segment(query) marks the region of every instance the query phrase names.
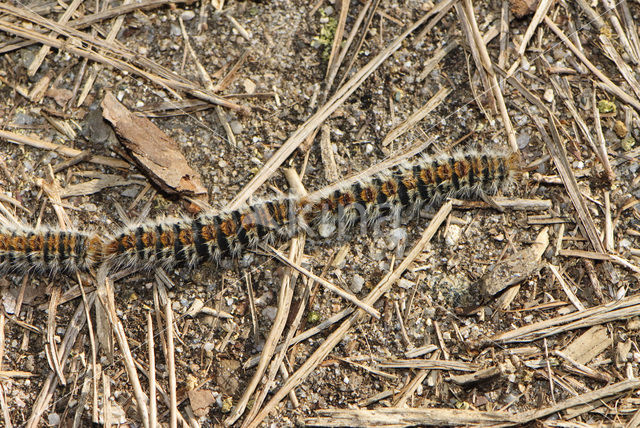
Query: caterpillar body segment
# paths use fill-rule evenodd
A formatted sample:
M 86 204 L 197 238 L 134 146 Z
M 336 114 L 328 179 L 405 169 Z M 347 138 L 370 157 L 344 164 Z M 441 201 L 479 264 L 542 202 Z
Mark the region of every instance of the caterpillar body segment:
M 32 228 L 23 226 L 17 227 L 0 225 L 0 273 L 24 272 L 22 273 L 34 272 L 42 274 L 54 274 L 59 272 L 71 274 L 80 271 L 88 271 L 96 268 L 103 262 L 104 239 L 96 234 L 91 234 L 75 230 L 67 231 L 48 227 Z

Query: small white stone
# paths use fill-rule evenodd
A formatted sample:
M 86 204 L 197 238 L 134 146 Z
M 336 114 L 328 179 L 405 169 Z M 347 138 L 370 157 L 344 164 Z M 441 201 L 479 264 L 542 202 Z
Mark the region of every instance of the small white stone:
M 407 232 L 405 228 L 395 228 L 391 230 L 391 231 L 386 240 L 387 249 L 392 250 L 402 245 L 406 242 L 407 236 Z
M 413 287 L 415 284 L 415 283 L 404 278 L 402 278 L 398 281 L 397 285 L 401 288 L 405 289 L 409 289 Z
M 60 424 L 60 416 L 56 413 L 49 413 L 47 417 L 48 421 L 48 424 L 51 426 L 56 426 Z
M 626 238 L 624 238 L 620 240 L 619 245 L 621 250 L 629 250 L 632 246 L 632 245 L 631 241 Z
M 15 314 L 16 302 L 16 298 L 10 293 L 6 293 L 3 299 L 3 303 L 4 309 L 7 314 L 11 315 Z
M 263 316 L 267 317 L 271 322 L 275 319 L 277 312 L 277 308 L 273 306 L 268 306 L 264 308 L 262 312 Z
M 462 234 L 462 229 L 460 226 L 451 224 L 448 228 L 445 237 L 445 242 L 447 246 L 452 247 L 457 245 L 459 241 Z
M 241 134 L 243 130 L 243 127 L 241 123 L 237 120 L 233 120 L 229 122 L 229 124 L 233 133 L 236 135 Z
M 531 137 L 528 133 L 524 132 L 520 134 L 519 134 L 516 139 L 517 144 L 520 149 L 527 147 L 530 141 Z
M 121 195 L 126 197 L 133 198 L 137 196 L 140 192 L 138 187 L 137 189 L 137 186 L 127 187 L 123 192 L 122 190 Z
M 554 98 L 554 93 L 553 89 L 549 88 L 544 92 L 543 97 L 543 99 L 549 103 L 553 102 Z
M 374 148 L 374 147 L 371 143 L 367 143 L 365 146 L 365 153 L 367 154 L 371 154 L 373 152 Z
M 181 18 L 185 21 L 189 21 L 195 17 L 195 12 L 191 10 L 186 10 L 181 14 Z
M 251 80 L 249 79 L 244 79 L 243 81 L 243 85 L 246 92 L 246 93 L 251 94 L 255 93 L 257 85 Z
M 351 291 L 356 294 L 360 292 L 362 289 L 365 282 L 364 278 L 357 274 L 353 276 L 351 283 Z

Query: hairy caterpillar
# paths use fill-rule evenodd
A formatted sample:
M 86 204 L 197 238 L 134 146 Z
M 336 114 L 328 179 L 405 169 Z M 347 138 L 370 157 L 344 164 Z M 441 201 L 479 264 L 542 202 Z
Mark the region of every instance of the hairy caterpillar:
M 0 272 L 27 272 L 31 271 L 54 274 L 58 272 L 73 273 L 79 271 L 87 271 L 97 267 L 103 260 L 104 241 L 99 236 L 79 231 L 65 231 L 58 229 L 46 227 L 39 228 L 4 226 L 0 225 Z
M 239 257 L 245 250 L 254 248 L 261 242 L 271 243 L 294 235 L 302 230 L 327 237 L 337 229 L 343 231 L 358 223 L 365 227 L 385 219 L 396 218 L 403 213 L 413 214 L 426 204 L 435 204 L 448 197 L 475 197 L 493 194 L 509 186 L 517 172 L 517 155 L 493 151 L 467 151 L 448 156 L 424 157 L 402 163 L 353 183 L 340 186 L 330 192 L 319 192 L 313 197 L 276 199 L 217 214 L 206 213 L 194 218 L 156 220 L 141 225 L 124 228 L 113 238 L 102 238 L 97 235 L 76 231 L 66 232 L 50 228 L 35 229 L 0 226 L 0 272 L 17 272 L 34 271 L 45 273 L 87 271 L 105 264 L 109 271 L 127 267 L 146 269 L 157 267 L 169 268 L 180 265 L 193 267 L 204 261 Z

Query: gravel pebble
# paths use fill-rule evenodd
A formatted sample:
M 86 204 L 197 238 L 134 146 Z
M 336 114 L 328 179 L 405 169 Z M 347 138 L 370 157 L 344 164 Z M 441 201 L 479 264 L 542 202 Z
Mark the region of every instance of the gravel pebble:
M 56 426 L 60 424 L 61 419 L 59 414 L 55 413 L 49 413 L 47 416 L 48 424 L 51 426 Z
M 275 319 L 277 312 L 277 308 L 274 306 L 266 306 L 262 311 L 263 316 L 267 317 L 271 322 Z
M 365 282 L 365 279 L 361 276 L 357 274 L 353 276 L 351 283 L 351 291 L 356 294 L 360 292 L 362 289 Z
M 406 241 L 407 237 L 407 232 L 406 228 L 393 228 L 390 232 L 386 239 L 386 246 L 388 250 L 392 250 L 398 247 L 403 245 Z
M 181 18 L 185 21 L 189 21 L 193 19 L 195 16 L 195 12 L 191 10 L 186 10 L 181 14 Z
M 456 246 L 461 238 L 462 232 L 462 227 L 455 225 L 449 225 L 445 238 L 445 242 L 447 246 L 452 247 Z
M 415 286 L 415 282 L 413 282 L 404 278 L 401 278 L 397 283 L 399 287 L 405 289 L 409 289 Z

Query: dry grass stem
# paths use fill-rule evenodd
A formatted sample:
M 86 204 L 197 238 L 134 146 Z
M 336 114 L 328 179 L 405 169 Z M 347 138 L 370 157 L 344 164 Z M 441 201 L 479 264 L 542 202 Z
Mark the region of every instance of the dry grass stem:
M 625 32 L 628 37 L 629 41 L 631 47 L 632 55 L 635 59 L 635 63 L 638 64 L 640 57 L 640 41 L 638 36 L 637 31 L 634 31 L 635 25 L 627 0 L 622 0 L 617 3 L 620 9 L 623 22 L 626 28 L 626 32 Z
M 149 383 L 149 428 L 155 428 L 157 425 L 157 411 L 156 386 L 155 350 L 153 324 L 151 312 L 147 312 L 147 343 L 149 362 L 149 371 L 148 375 Z
M 12 428 L 13 426 L 6 399 L 5 394 L 5 389 L 4 385 L 0 381 L 0 409 L 7 428 Z M 7 376 L 3 373 L 7 373 L 2 369 L 2 360 L 4 356 L 5 332 L 5 316 L 4 312 L 0 312 L 0 376 Z
M 139 2 L 124 4 L 92 14 L 88 14 L 67 22 L 67 26 L 77 29 L 85 28 L 93 24 L 115 17 L 128 14 L 137 10 L 150 10 L 159 8 L 168 4 L 176 4 L 188 2 L 192 0 L 144 0 Z M 8 53 L 14 50 L 30 46 L 37 43 L 36 41 L 27 40 L 19 41 L 7 42 L 0 47 L 0 54 Z M 35 13 L 41 13 L 35 8 L 30 8 L 29 11 Z
M 347 38 L 339 52 L 338 58 L 334 60 L 330 67 L 327 68 L 326 87 L 330 90 L 337 75 L 340 66 L 343 62 L 361 26 L 363 21 L 367 15 L 367 12 L 374 1 L 372 0 L 363 5 L 357 17 Z M 336 43 L 337 37 L 334 37 L 334 43 L 332 47 L 332 54 Z M 341 20 L 342 18 L 342 9 L 341 11 Z
M 105 53 L 94 52 L 89 49 L 60 41 L 52 37 L 43 35 L 35 31 L 19 27 L 6 21 L 0 21 L 0 30 L 10 33 L 23 38 L 33 40 L 48 46 L 67 51 L 72 54 L 137 75 L 166 88 L 172 90 L 183 90 L 195 97 L 212 103 L 243 112 L 248 113 L 248 108 L 237 104 L 204 90 L 200 89 L 197 85 L 159 67 L 154 67 L 150 61 L 140 61 L 140 56 L 117 49 L 112 44 L 91 38 L 90 42 L 103 49 Z M 65 26 L 64 32 L 72 33 L 74 37 L 84 40 L 90 37 Z M 23 11 L 13 9 L 6 5 L 0 6 L 0 10 L 17 14 Z M 26 15 L 41 25 L 48 23 L 40 20 L 38 16 Z M 145 70 L 150 66 L 162 74 L 160 75 Z M 126 60 L 141 62 L 136 67 Z M 116 59 L 115 55 L 123 55 L 127 60 Z M 105 54 L 115 50 L 111 55 Z M 50 28 L 57 30 L 58 26 Z
M 554 0 L 542 0 L 538 3 L 536 11 L 534 15 L 529 24 L 520 44 L 517 51 L 517 56 L 519 57 L 523 56 L 527 48 L 529 42 L 538 26 L 546 15 L 550 7 L 554 2 Z
M 511 426 L 524 424 L 560 411 L 583 405 L 638 388 L 640 384 L 640 380 L 630 379 L 600 389 L 576 396 L 552 406 L 535 411 L 526 412 L 516 415 L 505 412 L 482 412 L 470 410 L 436 409 L 387 408 L 371 410 L 326 409 L 319 411 L 320 417 L 306 419 L 305 423 L 310 426 L 343 427 L 355 426 L 366 427 L 388 427 L 422 425 L 453 426 L 463 425 L 468 426 L 485 426 L 490 425 Z
M 636 98 L 640 99 L 640 84 L 635 76 L 633 69 L 628 65 L 618 52 L 616 48 L 609 38 L 602 34 L 599 37 L 602 44 L 601 46 L 606 54 L 616 65 L 620 73 L 627 82 L 632 90 L 635 94 Z
M 243 395 L 232 411 L 230 416 L 225 421 L 225 425 L 229 426 L 234 424 L 237 420 L 244 412 L 249 401 L 263 377 L 268 365 L 277 349 L 277 344 L 281 337 L 285 327 L 293 296 L 293 288 L 291 271 L 283 277 L 278 297 L 278 305 L 277 313 L 261 354 L 260 360 L 250 383 L 245 389 Z M 298 238 L 294 238 L 291 242 L 289 252 L 289 257 L 293 259 L 300 259 L 304 250 L 299 245 Z M 254 416 L 253 410 L 250 416 Z
M 320 416 L 306 419 L 304 423 L 308 426 L 337 427 L 390 427 L 427 425 L 428 426 L 488 426 L 492 425 L 507 426 L 516 422 L 516 417 L 506 412 L 486 412 L 440 408 L 435 409 L 422 409 L 400 407 L 396 408 L 383 408 L 372 410 L 330 409 L 324 409 L 317 411 Z
M 597 306 L 573 313 L 538 322 L 507 332 L 493 336 L 487 344 L 496 342 L 503 343 L 532 342 L 532 341 L 556 335 L 566 331 L 598 325 L 618 320 L 623 320 L 640 315 L 640 296 L 632 296 L 608 304 Z
M 257 387 L 259 382 L 263 379 L 268 364 L 272 360 L 272 369 L 268 375 L 267 380 L 261 392 L 257 393 L 255 401 L 242 426 L 248 425 L 255 417 L 262 405 L 267 394 L 271 389 L 278 369 L 283 362 L 285 352 L 294 332 L 290 330 L 283 342 L 282 349 L 277 356 L 277 345 L 281 338 L 289 317 L 297 276 L 292 270 L 288 270 L 283 276 L 280 282 L 280 290 L 278 298 L 278 309 L 271 329 L 265 342 L 258 366 L 250 383 L 245 390 L 241 399 L 225 422 L 228 427 L 236 422 L 245 410 L 246 406 Z M 304 247 L 306 240 L 306 236 L 302 234 L 290 240 L 289 255 L 286 261 L 293 264 L 301 263 L 304 252 Z M 287 169 L 287 176 L 288 180 L 294 194 L 304 197 L 307 193 L 294 169 Z
M 81 106 L 84 102 L 101 70 L 101 66 L 99 64 L 95 64 L 92 68 L 92 73 L 86 81 L 81 94 L 77 102 L 77 106 Z M 106 43 L 113 44 L 122 26 L 125 16 L 120 14 L 114 21 L 105 39 Z M 124 0 L 123 5 L 131 3 L 131 0 Z M 101 54 L 104 54 L 104 51 L 100 51 Z M 43 46 L 43 48 L 48 48 L 48 46 Z M 86 57 L 85 60 L 89 61 Z
M 493 202 L 505 210 L 528 211 L 544 211 L 549 210 L 552 206 L 552 200 L 525 199 L 513 198 L 497 197 L 493 197 Z M 457 209 L 483 209 L 494 208 L 494 206 L 484 201 L 472 201 L 452 199 L 453 206 Z
M 325 77 L 325 79 L 328 83 L 327 88 L 331 87 L 330 77 L 335 75 L 341 64 L 340 60 L 344 58 L 342 54 L 342 50 L 346 51 L 348 49 L 348 45 L 344 46 L 341 51 L 341 47 L 344 35 L 345 26 L 349 10 L 349 0 L 341 0 L 338 7 L 340 12 L 332 43 L 331 50 L 327 62 L 327 67 Z M 363 10 L 367 9 L 365 6 Z
M 509 40 L 509 27 L 510 15 L 509 4 L 508 0 L 503 0 L 502 2 L 500 24 L 500 37 L 499 39 L 500 49 L 498 57 L 498 68 L 504 69 L 506 65 L 508 58 L 508 52 L 507 48 Z M 502 86 L 502 82 L 500 82 L 502 91 L 504 89 Z
M 415 127 L 418 122 L 419 122 L 443 102 L 451 91 L 451 89 L 445 88 L 441 88 L 435 95 L 426 102 L 424 106 L 420 108 L 413 113 L 404 121 L 391 130 L 385 137 L 382 142 L 382 146 L 387 146 L 393 141 L 397 139 L 409 130 Z
M 339 106 L 343 104 L 346 100 L 386 59 L 402 46 L 402 42 L 414 31 L 427 20 L 426 15 L 413 24 L 395 40 L 361 69 L 332 96 L 323 106 L 292 134 L 271 158 L 267 161 L 258 173 L 234 198 L 227 206 L 228 209 L 235 209 L 242 205 L 276 170 L 306 138 L 318 128 Z
M 292 346 L 318 334 L 326 330 L 335 324 L 341 321 L 349 315 L 354 312 L 354 308 L 346 308 L 326 320 L 311 328 L 295 336 L 291 341 L 289 345 Z M 244 365 L 243 368 L 247 369 L 255 366 L 259 362 L 259 357 L 254 357 L 247 360 Z M 276 352 L 280 352 L 281 348 L 281 344 L 276 348 Z
M 360 52 L 363 44 L 365 42 L 367 33 L 370 31 L 370 27 L 374 16 L 375 16 L 381 0 L 369 0 L 367 7 L 362 9 L 367 9 L 367 11 L 361 13 L 366 13 L 363 23 L 359 26 L 354 26 L 352 31 L 355 32 L 359 30 L 357 42 L 355 43 L 355 47 L 352 52 L 351 58 L 347 66 L 343 70 L 342 78 L 337 86 L 342 88 L 344 83 L 350 74 L 358 57 L 358 52 Z M 330 74 L 326 80 L 328 82 L 333 80 Z M 342 49 L 346 56 L 346 47 Z M 342 64 L 342 57 L 340 62 Z
M 178 413 L 179 413 L 177 406 L 177 384 L 176 375 L 175 352 L 173 320 L 173 310 L 171 306 L 171 301 L 167 300 L 164 311 L 166 326 L 166 341 L 167 349 L 166 353 L 167 359 L 167 369 L 169 380 L 169 394 L 170 400 L 169 407 L 170 415 L 169 426 L 172 428 L 177 428 Z
M 477 54 L 473 56 L 476 60 L 476 65 L 480 73 L 486 72 L 488 83 L 486 89 L 492 94 L 500 113 L 507 138 L 509 146 L 513 152 L 517 152 L 518 148 L 514 130 L 505 104 L 503 95 L 498 82 L 491 59 L 489 56 L 486 46 L 477 24 L 471 0 L 463 0 L 464 6 L 464 13 L 462 14 L 468 21 L 470 35 L 468 34 L 469 41 L 472 51 L 477 50 Z
M 43 384 L 39 394 L 33 406 L 28 420 L 26 426 L 28 428 L 35 428 L 39 426 L 40 420 L 44 413 L 47 409 L 52 398 L 58 383 L 58 378 L 55 372 L 50 372 Z M 60 347 L 61 351 L 59 354 L 60 364 L 63 367 L 78 337 L 86 321 L 84 303 L 81 303 L 76 309 L 68 326 L 63 340 Z M 96 295 L 93 292 L 89 297 L 89 304 L 92 305 Z
M 320 143 L 321 153 L 325 174 L 325 178 L 330 182 L 335 182 L 339 180 L 339 175 L 330 136 L 331 131 L 329 125 L 321 125 L 321 132 Z
M 360 300 L 352 294 L 338 287 L 324 279 L 316 275 L 304 268 L 292 262 L 285 257 L 273 247 L 268 247 L 278 260 L 306 276 L 324 287 L 334 293 L 357 306 L 364 311 L 375 318 L 380 318 L 380 313 L 374 308 Z
M 618 17 L 618 12 L 615 8 L 619 2 L 614 2 L 610 0 L 603 0 L 603 4 L 606 10 L 606 15 L 609 19 L 611 25 L 616 32 L 617 39 L 622 46 L 629 57 L 632 63 L 636 64 L 636 65 L 640 63 L 640 59 L 632 47 L 626 33 L 623 28 Z
M 559 251 L 559 255 L 567 257 L 579 257 L 587 259 L 603 261 L 611 261 L 621 265 L 627 268 L 636 273 L 640 273 L 640 267 L 634 265 L 621 257 L 614 254 L 609 254 L 580 250 L 576 250 L 564 249 Z
M 11 143 L 25 145 L 45 150 L 54 151 L 68 157 L 79 156 L 83 152 L 82 151 L 58 144 L 48 142 L 24 135 L 22 135 L 8 131 L 0 130 L 0 137 Z M 114 158 L 97 155 L 92 155 L 86 160 L 89 162 L 117 168 L 121 168 L 128 169 L 130 165 L 127 162 Z
M 54 371 L 58 377 L 58 380 L 63 386 L 66 385 L 66 379 L 63 372 L 55 342 L 56 318 L 58 301 L 60 294 L 60 289 L 56 286 L 52 292 L 49 304 L 47 327 L 47 345 L 45 349 L 50 368 Z
M 292 389 L 305 379 L 313 370 L 328 354 L 361 317 L 364 312 L 358 311 L 342 323 L 302 365 L 297 371 L 293 373 L 280 389 L 276 391 L 271 399 L 260 412 L 249 427 L 256 427 Z M 363 302 L 367 304 L 373 304 L 395 283 L 414 260 L 423 250 L 425 245 L 429 242 L 451 211 L 452 207 L 451 203 L 445 203 L 432 220 L 419 241 L 395 270 L 382 281 L 372 290 Z
M 44 59 L 50 50 L 50 46 L 42 46 L 38 52 L 37 52 L 27 70 L 27 74 L 30 76 L 34 76 L 40 67 Z M 76 10 L 82 3 L 82 0 L 73 0 L 65 10 L 65 11 L 59 18 L 57 23 L 61 25 L 65 25 L 69 20 Z M 55 38 L 55 33 L 51 35 Z
M 557 120 L 553 114 L 547 110 L 549 116 L 548 125 L 551 131 L 552 139 L 547 132 L 543 122 L 537 115 L 531 115 L 553 159 L 557 169 L 567 190 L 580 219 L 582 225 L 594 249 L 598 252 L 604 253 L 604 248 L 600 239 L 594 223 L 580 190 L 566 155 L 565 149 L 561 143 L 556 126 Z
M 585 308 L 573 291 L 569 285 L 564 279 L 557 266 L 550 264 L 547 266 L 563 289 L 568 298 L 578 311 L 582 311 L 586 309 Z
M 567 37 L 564 33 L 550 18 L 545 16 L 545 23 L 578 58 L 601 82 L 604 89 L 616 96 L 626 103 L 632 105 L 636 110 L 640 110 L 640 101 L 637 99 L 632 97 L 626 92 L 616 85 L 587 58 Z
M 454 375 L 452 374 L 448 377 L 451 381 L 459 385 L 464 385 L 471 384 L 483 381 L 503 374 L 503 372 L 500 367 L 494 367 L 496 366 L 484 369 L 468 374 Z
M 148 399 L 143 390 L 137 372 L 134 359 L 131 352 L 126 334 L 122 325 L 116 314 L 116 309 L 112 299 L 107 298 L 107 301 L 101 303 L 107 308 L 106 312 L 123 357 L 123 361 L 133 392 L 136 401 L 136 405 L 143 424 L 145 428 L 149 428 Z M 107 289 L 114 287 L 109 277 L 99 277 L 100 282 L 104 281 L 104 284 Z
M 596 153 L 598 153 L 601 161 L 602 161 L 605 172 L 606 179 L 610 184 L 615 179 L 615 175 L 613 172 L 608 158 L 606 142 L 604 136 L 598 104 L 596 97 L 596 91 L 594 87 L 592 98 L 592 103 L 594 122 L 594 126 L 596 130 L 597 142 L 597 148 Z

